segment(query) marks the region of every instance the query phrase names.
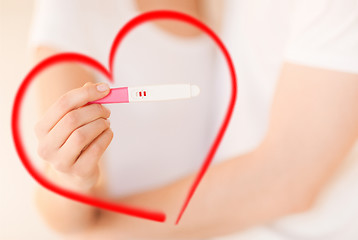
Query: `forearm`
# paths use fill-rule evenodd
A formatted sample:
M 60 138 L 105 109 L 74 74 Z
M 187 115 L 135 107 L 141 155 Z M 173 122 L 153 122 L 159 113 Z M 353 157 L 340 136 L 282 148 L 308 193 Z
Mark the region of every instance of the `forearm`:
M 64 233 L 72 233 L 79 232 L 94 225 L 96 222 L 98 215 L 98 210 L 94 207 L 77 202 L 64 197 L 50 191 L 42 187 L 38 187 L 36 190 L 36 204 L 39 211 L 45 220 L 52 228 L 59 232 Z M 50 179 L 54 180 L 54 173 L 50 173 L 49 171 L 46 171 L 46 176 Z M 91 194 L 90 190 L 87 194 Z
M 110 232 L 112 236 L 120 236 L 124 239 L 197 239 L 222 235 L 236 232 L 256 224 L 263 223 L 281 216 L 307 209 L 311 203 L 312 197 L 306 191 L 306 196 L 302 196 L 301 193 L 290 187 L 295 179 L 277 170 L 274 174 L 266 150 L 261 149 L 214 166 L 210 169 L 200 184 L 179 225 L 173 225 L 179 212 L 182 203 L 192 182 L 194 175 L 185 178 L 166 187 L 120 200 L 126 203 L 150 208 L 163 210 L 167 215 L 167 223 L 158 223 L 125 216 L 110 212 L 103 212 L 96 228 L 88 230 L 86 237 L 95 239 L 105 232 Z

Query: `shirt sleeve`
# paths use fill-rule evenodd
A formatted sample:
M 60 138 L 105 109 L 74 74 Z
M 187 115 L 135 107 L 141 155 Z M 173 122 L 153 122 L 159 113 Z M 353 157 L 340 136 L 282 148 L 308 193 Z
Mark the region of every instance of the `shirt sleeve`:
M 35 6 L 34 17 L 30 31 L 29 42 L 29 47 L 32 48 L 41 45 L 52 47 L 60 51 L 73 51 L 85 54 L 89 54 L 89 48 L 91 44 L 91 38 L 89 37 L 91 24 L 89 16 L 91 15 L 91 10 L 88 4 L 81 0 L 74 1 L 68 0 L 38 0 Z
M 315 1 L 305 0 L 297 0 L 294 5 L 292 14 L 292 18 L 290 34 L 287 46 L 285 52 L 285 60 L 301 64 L 341 71 L 358 73 L 358 0 L 319 0 Z

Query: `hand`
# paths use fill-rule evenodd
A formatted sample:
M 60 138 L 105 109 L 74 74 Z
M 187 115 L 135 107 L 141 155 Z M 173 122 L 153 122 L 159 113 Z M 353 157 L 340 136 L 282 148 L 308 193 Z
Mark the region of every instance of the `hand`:
M 109 88 L 107 84 L 102 83 L 96 84 L 90 83 L 86 83 L 83 87 L 72 90 L 61 96 L 59 100 L 51 106 L 40 121 L 36 125 L 35 129 L 36 135 L 39 141 L 38 152 L 39 156 L 51 166 L 46 173 L 49 178 L 57 184 L 73 190 L 85 192 L 90 191 L 98 181 L 99 177 L 99 160 L 110 143 L 113 137 L 108 118 L 110 115 L 110 110 L 99 104 L 92 104 L 86 105 L 87 103 L 105 97 L 109 92 Z

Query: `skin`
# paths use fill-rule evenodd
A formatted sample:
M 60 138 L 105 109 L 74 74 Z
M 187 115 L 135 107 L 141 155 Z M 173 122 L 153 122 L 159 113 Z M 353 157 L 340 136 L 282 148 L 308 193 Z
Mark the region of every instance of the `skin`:
M 37 202 L 40 211 L 51 227 L 60 232 L 69 233 L 76 239 L 194 239 L 218 236 L 233 233 L 255 225 L 269 222 L 284 216 L 308 210 L 314 203 L 321 190 L 325 187 L 340 165 L 358 137 L 358 75 L 284 62 L 271 109 L 268 131 L 262 143 L 250 153 L 233 158 L 211 167 L 201 183 L 179 225 L 174 227 L 174 222 L 193 175 L 188 176 L 167 186 L 118 200 L 125 203 L 164 210 L 168 218 L 166 223 L 158 223 L 117 214 L 77 203 L 56 195 L 42 188 L 37 191 Z M 45 173 L 49 178 L 57 183 L 84 193 L 103 196 L 106 186 L 100 177 L 104 175 L 100 164 L 102 155 L 110 142 L 113 134 L 108 123 L 104 119 L 109 118 L 109 111 L 99 106 L 83 106 L 88 102 L 102 97 L 109 92 L 98 92 L 94 84 L 90 83 L 83 86 L 85 82 L 94 82 L 93 75 L 77 65 L 65 64 L 43 74 L 38 80 L 40 89 L 57 89 L 50 91 L 39 91 L 43 105 L 44 117 L 37 125 L 36 130 L 39 141 L 39 153 L 46 163 Z M 56 52 L 53 48 L 40 47 L 36 52 L 37 61 Z M 196 10 L 189 3 L 195 1 L 169 1 L 179 4 L 171 7 L 176 7 L 185 2 L 189 4 L 179 10 L 190 12 Z M 175 32 L 171 25 L 157 25 L 165 30 L 170 28 L 172 33 L 185 38 L 181 31 Z M 139 10 L 147 10 L 145 6 L 138 0 Z M 84 160 L 88 163 L 85 170 L 81 164 Z M 152 0 L 153 5 L 159 2 Z

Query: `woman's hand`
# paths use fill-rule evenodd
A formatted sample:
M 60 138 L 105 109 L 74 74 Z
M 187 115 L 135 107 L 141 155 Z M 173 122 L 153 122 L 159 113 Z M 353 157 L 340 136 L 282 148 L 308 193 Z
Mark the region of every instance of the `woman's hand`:
M 108 118 L 110 115 L 110 110 L 99 104 L 92 104 L 86 105 L 87 103 L 105 97 L 109 92 L 109 88 L 107 84 L 102 83 L 96 84 L 90 83 L 86 83 L 83 87 L 69 91 L 50 107 L 41 120 L 36 124 L 35 131 L 39 141 L 38 152 L 39 156 L 51 166 L 46 173 L 51 180 L 60 185 L 70 189 L 83 192 L 87 192 L 92 189 L 99 179 L 99 160 L 110 143 L 113 137 Z

